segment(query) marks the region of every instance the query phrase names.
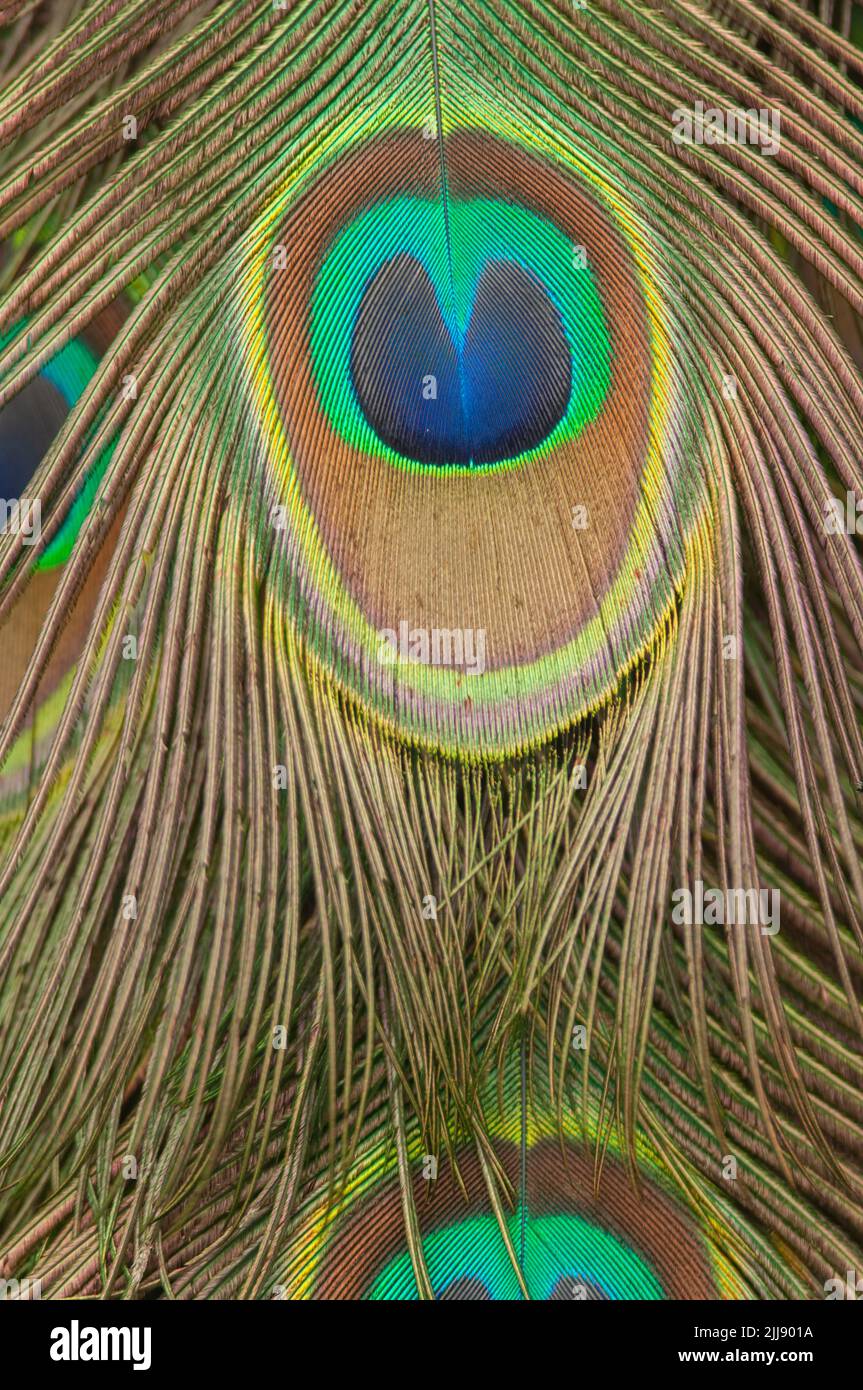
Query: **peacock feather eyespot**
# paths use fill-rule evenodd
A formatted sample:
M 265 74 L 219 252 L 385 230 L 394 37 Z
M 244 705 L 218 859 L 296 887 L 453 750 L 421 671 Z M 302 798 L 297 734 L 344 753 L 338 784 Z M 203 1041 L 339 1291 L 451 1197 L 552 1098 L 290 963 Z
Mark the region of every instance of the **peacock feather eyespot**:
M 267 212 L 260 278 L 268 370 L 256 384 L 276 463 L 274 504 L 288 510 L 286 544 L 299 559 L 294 621 L 314 660 L 380 721 L 413 741 L 460 753 L 498 757 L 549 738 L 613 696 L 623 675 L 656 648 L 672 618 L 705 492 L 693 401 L 683 389 L 673 347 L 675 321 L 660 292 L 655 249 L 607 175 L 596 164 L 538 155 L 524 142 L 475 125 L 450 129 L 438 150 L 418 123 L 353 143 L 298 194 L 282 195 L 288 213 Z M 381 660 L 381 634 L 401 631 L 482 636 L 483 670 Z
M 424 1259 L 435 1300 L 532 1301 L 707 1300 L 723 1297 L 745 1297 L 750 1291 L 724 1255 L 707 1213 L 695 1217 L 647 1142 L 639 1150 L 639 1189 L 636 1195 L 617 1142 L 611 1142 L 598 1175 L 591 1145 L 599 1112 L 592 1106 L 585 1135 L 567 1110 L 563 1136 L 550 1106 L 534 1096 L 527 1103 L 526 1128 L 516 1066 L 505 1068 L 503 1110 L 487 1095 L 495 1167 L 516 1197 L 502 1224 L 490 1209 L 482 1164 L 469 1146 L 457 1149 L 450 1164 L 439 1166 L 423 1151 L 417 1135 L 411 1146 L 411 1183 Z M 382 1301 L 415 1299 L 420 1296 L 413 1263 L 404 1235 L 402 1197 L 394 1159 L 373 1145 L 359 1164 L 357 1182 L 335 1202 L 314 1191 L 298 1221 L 291 1259 L 279 1273 L 280 1284 L 294 1297 Z

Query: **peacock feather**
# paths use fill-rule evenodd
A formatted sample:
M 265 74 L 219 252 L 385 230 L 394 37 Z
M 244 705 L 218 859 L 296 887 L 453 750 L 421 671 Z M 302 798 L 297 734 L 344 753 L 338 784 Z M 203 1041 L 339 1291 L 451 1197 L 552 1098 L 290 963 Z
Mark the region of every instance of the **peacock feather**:
M 858 532 L 863 530 L 863 11 L 850 0 L 808 7 L 789 0 L 291 0 L 5 0 L 0 23 L 0 1277 L 38 1275 L 46 1297 L 639 1299 L 813 1299 L 863 1263 L 863 577 Z

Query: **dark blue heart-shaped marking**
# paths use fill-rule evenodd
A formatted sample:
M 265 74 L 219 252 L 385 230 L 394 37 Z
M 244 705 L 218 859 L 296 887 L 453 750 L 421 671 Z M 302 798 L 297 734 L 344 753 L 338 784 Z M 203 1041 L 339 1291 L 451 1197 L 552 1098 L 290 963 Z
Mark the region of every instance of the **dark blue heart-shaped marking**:
M 414 258 L 404 254 L 386 263 L 368 284 L 360 305 L 352 337 L 351 369 L 354 388 L 366 419 L 382 440 L 403 455 L 428 464 L 470 466 L 514 457 L 543 442 L 567 410 L 571 387 L 571 358 L 560 316 L 539 281 L 513 262 L 489 262 L 480 277 L 464 344 L 455 344 L 443 319 L 435 290 L 423 265 Z
M 68 414 L 68 407 L 61 394 L 44 376 L 35 378 L 0 410 L 0 498 L 7 500 L 21 497 Z

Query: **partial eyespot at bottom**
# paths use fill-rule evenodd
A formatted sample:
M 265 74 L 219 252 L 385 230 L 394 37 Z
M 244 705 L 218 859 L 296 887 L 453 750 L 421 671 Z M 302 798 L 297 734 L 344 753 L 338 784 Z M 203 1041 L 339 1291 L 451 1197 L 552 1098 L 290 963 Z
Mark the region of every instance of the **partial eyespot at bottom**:
M 491 1206 L 479 1159 L 471 1149 L 456 1152 L 459 1174 L 468 1198 L 447 1162 L 432 1179 L 421 1161 L 416 1164 L 412 1182 L 424 1257 L 436 1299 L 545 1300 L 709 1299 L 721 1297 L 728 1283 L 704 1230 L 659 1181 L 645 1173 L 636 1192 L 631 1176 L 617 1157 L 607 1156 L 597 1190 L 594 1155 L 582 1146 L 545 1137 L 528 1147 L 525 1187 L 505 1217 L 506 1240 Z M 392 1177 L 355 1196 L 323 1244 L 317 1270 L 307 1291 L 314 1298 L 391 1300 L 418 1299 L 419 1291 L 405 1239 L 402 1197 L 397 1179 Z M 494 1156 L 517 1195 L 523 1182 L 519 1146 L 499 1141 Z

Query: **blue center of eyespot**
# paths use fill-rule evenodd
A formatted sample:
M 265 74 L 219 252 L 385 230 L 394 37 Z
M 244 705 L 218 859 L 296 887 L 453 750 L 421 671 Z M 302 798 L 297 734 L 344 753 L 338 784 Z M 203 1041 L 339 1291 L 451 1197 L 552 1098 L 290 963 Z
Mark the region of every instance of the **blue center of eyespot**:
M 520 465 L 574 438 L 600 413 L 611 385 L 612 345 L 598 288 L 585 248 L 575 245 L 553 222 L 528 209 L 488 198 L 450 199 L 445 214 L 439 201 L 407 196 L 390 199 L 365 210 L 337 234 L 318 270 L 310 307 L 311 362 L 321 410 L 330 427 L 355 449 L 400 467 L 466 468 Z
M 403 455 L 423 463 L 465 466 L 495 462 L 521 454 L 542 443 L 564 416 L 571 392 L 571 359 L 560 314 L 537 279 L 514 262 L 491 261 L 482 269 L 465 334 L 453 336 L 445 323 L 435 289 L 422 263 L 407 254 L 389 260 L 368 284 L 360 306 L 351 347 L 351 377 L 362 411 L 379 438 Z

